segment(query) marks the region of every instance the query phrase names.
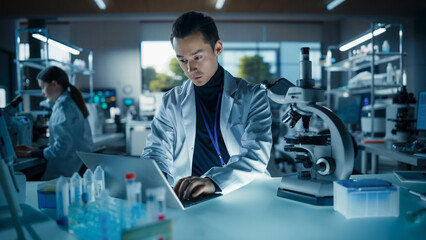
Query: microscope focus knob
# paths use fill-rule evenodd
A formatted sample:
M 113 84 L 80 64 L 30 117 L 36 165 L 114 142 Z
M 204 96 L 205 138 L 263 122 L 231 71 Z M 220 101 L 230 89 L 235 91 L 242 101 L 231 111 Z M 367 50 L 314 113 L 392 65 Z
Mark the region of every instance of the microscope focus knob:
M 329 157 L 321 157 L 323 158 L 319 158 L 316 163 L 316 170 L 317 170 L 319 174 L 324 176 L 333 174 L 335 170 L 335 160 Z

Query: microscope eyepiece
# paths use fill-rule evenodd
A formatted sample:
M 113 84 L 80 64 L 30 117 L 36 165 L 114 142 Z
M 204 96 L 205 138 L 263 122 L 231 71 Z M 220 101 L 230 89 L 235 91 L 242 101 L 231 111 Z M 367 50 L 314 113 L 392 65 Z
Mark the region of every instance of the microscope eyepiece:
M 308 47 L 305 47 L 301 48 L 301 61 L 309 61 L 309 49 Z

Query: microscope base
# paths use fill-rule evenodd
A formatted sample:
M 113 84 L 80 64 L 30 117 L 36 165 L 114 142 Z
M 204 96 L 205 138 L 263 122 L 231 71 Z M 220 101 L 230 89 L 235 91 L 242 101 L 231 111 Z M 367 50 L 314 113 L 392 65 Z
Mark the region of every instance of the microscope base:
M 277 196 L 288 199 L 313 205 L 322 206 L 333 206 L 333 196 L 331 196 L 319 197 L 302 193 L 296 192 L 290 191 L 292 190 L 281 189 L 279 188 L 277 192 Z
M 306 203 L 308 204 L 322 206 L 333 206 L 333 181 L 328 181 L 316 179 L 302 179 L 298 178 L 297 173 L 291 173 L 283 176 L 277 193 L 277 196 Z

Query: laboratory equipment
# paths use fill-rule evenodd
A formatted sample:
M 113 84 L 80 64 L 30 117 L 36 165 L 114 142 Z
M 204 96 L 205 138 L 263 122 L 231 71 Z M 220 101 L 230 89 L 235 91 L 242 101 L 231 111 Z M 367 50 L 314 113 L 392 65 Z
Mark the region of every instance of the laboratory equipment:
M 101 166 L 97 166 L 94 172 L 95 184 L 95 198 L 98 199 L 100 198 L 102 193 L 105 189 L 105 178 L 104 171 Z
M 17 115 L 19 105 L 23 100 L 21 96 L 16 96 L 4 109 L 4 116 L 10 136 L 13 145 L 32 145 L 32 135 L 33 123 L 27 116 L 23 115 Z
M 45 182 L 43 182 L 37 185 L 37 192 L 38 208 L 41 209 L 45 208 L 50 209 L 56 209 L 56 184 L 58 180 L 58 178 L 56 179 Z
M 56 205 L 57 219 L 57 223 L 61 225 L 68 225 L 68 219 L 69 195 L 69 184 L 67 180 L 62 176 L 60 176 L 56 184 Z
M 83 184 L 84 194 L 85 192 L 88 196 L 88 201 L 90 202 L 95 201 L 95 188 L 93 172 L 89 169 L 87 169 L 85 173 L 83 175 Z
M 13 163 L 16 156 L 14 152 L 9 134 L 8 134 L 6 122 L 4 118 L 4 109 L 0 109 L 0 172 L 1 170 L 0 179 L 1 193 L 5 196 L 11 217 L 16 230 L 18 239 L 25 239 L 24 233 L 18 216 L 22 211 L 19 205 L 17 197 L 18 192 L 22 191 L 18 186 L 13 169 Z
M 72 176 L 70 180 L 70 204 L 72 205 L 76 205 L 81 204 L 82 200 L 82 192 L 83 194 L 82 187 L 82 180 L 80 176 L 76 171 Z
M 146 206 L 148 218 L 148 221 L 152 222 L 159 221 L 163 221 L 165 218 L 165 208 L 166 210 L 165 196 L 166 192 L 164 188 L 160 187 L 158 188 L 150 188 L 146 189 Z
M 303 131 L 298 131 L 292 136 L 284 138 L 287 144 L 284 148 L 285 151 L 296 153 L 296 163 L 300 163 L 304 166 L 300 168 L 296 174 L 283 175 L 277 194 L 278 196 L 303 202 L 316 205 L 333 205 L 333 181 L 338 180 L 347 179 L 352 172 L 354 161 L 354 142 L 342 121 L 330 110 L 315 103 L 324 101 L 324 90 L 316 88 L 312 85 L 314 81 L 311 77 L 311 62 L 309 59 L 309 48 L 301 48 L 300 77 L 295 87 L 289 80 L 283 78 L 272 84 L 265 83 L 264 85 L 268 90 L 268 97 L 278 103 L 290 105 L 283 118 L 284 123 L 289 122 L 290 128 L 294 128 L 301 118 Z M 309 131 L 310 119 L 315 114 L 328 126 L 330 134 L 320 134 L 319 132 Z
M 125 174 L 126 188 L 126 192 L 127 200 L 132 204 L 141 203 L 142 201 L 142 195 L 141 190 L 142 192 L 141 183 L 135 181 L 136 177 L 136 176 L 134 172 L 130 172 Z
M 355 218 L 386 217 L 399 217 L 399 188 L 395 187 L 391 183 L 384 180 L 374 179 L 355 180 L 349 179 L 351 180 L 340 180 L 334 182 L 334 210 L 339 212 L 348 219 Z
M 393 99 L 393 103 L 386 107 L 386 132 L 385 139 L 394 141 L 399 142 L 405 142 L 409 141 L 411 136 L 415 133 L 415 129 L 414 125 L 416 121 L 415 118 L 414 104 L 416 104 L 416 99 L 412 93 L 408 93 L 404 85 L 398 92 Z
M 372 108 L 372 105 L 367 105 L 362 107 L 361 118 L 361 130 L 364 136 L 373 137 L 383 137 L 385 136 L 386 128 L 386 110 L 387 104 L 383 103 L 375 103 Z M 374 121 L 374 133 L 372 133 L 371 122 Z M 374 119 L 372 116 L 372 111 L 374 111 Z
M 130 228 L 138 225 L 138 219 L 141 219 L 142 213 L 142 189 L 141 182 L 135 181 L 136 177 L 135 172 L 125 173 L 127 203 L 123 212 L 125 220 L 125 224 L 126 228 Z

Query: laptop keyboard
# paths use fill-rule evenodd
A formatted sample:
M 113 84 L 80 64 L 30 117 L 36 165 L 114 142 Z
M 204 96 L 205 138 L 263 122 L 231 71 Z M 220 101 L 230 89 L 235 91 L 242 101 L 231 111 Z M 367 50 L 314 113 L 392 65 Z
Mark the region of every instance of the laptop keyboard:
M 195 198 L 192 198 L 188 200 L 181 200 L 182 203 L 185 208 L 192 206 L 217 197 L 222 196 L 222 194 L 203 194 Z

